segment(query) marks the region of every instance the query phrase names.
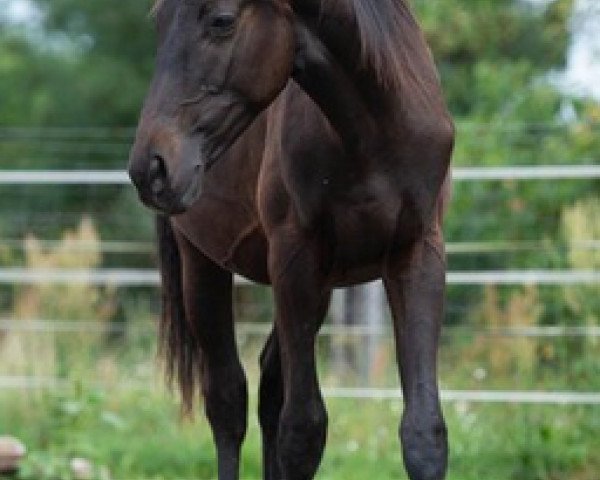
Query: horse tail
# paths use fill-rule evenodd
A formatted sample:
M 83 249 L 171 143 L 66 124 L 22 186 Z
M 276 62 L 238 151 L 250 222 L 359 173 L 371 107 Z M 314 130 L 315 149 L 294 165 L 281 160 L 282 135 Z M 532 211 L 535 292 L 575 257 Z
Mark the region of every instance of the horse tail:
M 158 215 L 156 219 L 159 265 L 162 288 L 162 304 L 159 325 L 159 356 L 164 359 L 167 381 L 170 387 L 176 382 L 181 395 L 183 412 L 187 414 L 192 413 L 195 394 L 200 384 L 202 368 L 202 357 L 196 334 L 193 330 L 185 315 L 182 279 L 182 264 L 179 250 L 171 222 L 168 217 Z

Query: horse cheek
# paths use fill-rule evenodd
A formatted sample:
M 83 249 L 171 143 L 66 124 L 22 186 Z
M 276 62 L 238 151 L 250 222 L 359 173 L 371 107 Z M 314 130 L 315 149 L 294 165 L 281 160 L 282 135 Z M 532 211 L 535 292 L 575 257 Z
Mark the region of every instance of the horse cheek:
M 293 28 L 288 20 L 276 16 L 270 12 L 258 12 L 253 13 L 258 21 L 247 23 L 248 29 L 242 34 L 234 51 L 234 55 L 244 55 L 244 61 L 233 62 L 241 67 L 235 72 L 233 83 L 239 85 L 247 98 L 252 102 L 261 105 L 266 105 L 273 101 L 287 83 L 291 75 L 293 65 L 294 47 Z

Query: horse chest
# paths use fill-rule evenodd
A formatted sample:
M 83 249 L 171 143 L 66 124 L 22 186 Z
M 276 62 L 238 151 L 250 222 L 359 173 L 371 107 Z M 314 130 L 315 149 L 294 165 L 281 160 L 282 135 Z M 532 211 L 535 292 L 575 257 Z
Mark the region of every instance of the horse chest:
M 355 198 L 344 199 L 345 201 L 334 199 L 329 207 L 331 213 L 334 236 L 334 270 L 343 277 L 348 275 L 352 276 L 352 270 L 361 270 L 380 265 L 386 255 L 393 237 L 402 203 L 398 192 L 388 189 L 367 188 L 367 195 L 359 195 Z
M 378 276 L 387 252 L 393 239 L 402 205 L 402 188 L 386 175 L 375 172 L 356 174 L 350 171 L 326 172 L 321 171 L 316 173 L 308 180 L 294 182 L 289 179 L 286 183 L 289 196 L 289 208 L 294 210 L 294 217 L 299 224 L 299 228 L 311 230 L 319 237 L 322 244 L 327 246 L 324 263 L 328 265 L 333 284 L 342 284 L 368 280 Z

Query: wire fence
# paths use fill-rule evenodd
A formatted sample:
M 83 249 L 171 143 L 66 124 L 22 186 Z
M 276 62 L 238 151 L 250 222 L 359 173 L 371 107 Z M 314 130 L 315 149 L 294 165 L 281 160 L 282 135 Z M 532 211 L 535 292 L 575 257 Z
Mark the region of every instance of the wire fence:
M 151 269 L 74 269 L 0 268 L 0 285 L 17 285 L 80 284 L 121 287 L 157 287 L 161 281 L 158 272 Z M 600 285 L 600 271 L 590 270 L 537 270 L 450 271 L 446 278 L 450 285 L 569 286 L 587 287 Z M 453 169 L 453 180 L 461 182 L 484 181 L 518 181 L 600 179 L 600 165 L 548 165 L 548 166 L 457 168 Z M 558 391 L 443 390 L 442 399 L 447 402 L 511 403 L 569 405 L 600 405 L 600 392 Z M 129 186 L 127 173 L 120 170 L 64 170 L 44 171 L 0 170 L 0 185 L 10 186 L 15 185 L 95 186 L 100 185 Z M 149 322 L 126 325 L 95 320 L 26 319 L 0 318 L 0 332 L 63 333 L 124 333 L 136 329 L 141 332 L 154 332 L 154 326 Z M 600 326 L 511 326 L 469 329 L 469 334 L 496 337 L 557 338 L 600 339 Z M 448 254 L 459 254 L 516 251 L 528 252 L 551 248 L 547 242 L 465 242 L 448 244 Z M 328 337 L 391 337 L 392 331 L 379 322 L 362 325 L 346 325 L 335 323 L 323 327 L 320 335 Z M 45 389 L 68 388 L 70 382 L 51 377 L 21 376 L 0 376 L 0 389 Z M 324 389 L 325 396 L 332 398 L 375 399 L 401 399 L 401 390 L 385 388 L 345 388 L 332 387 Z M 100 243 L 100 251 L 112 253 L 151 253 L 155 250 L 152 244 L 145 242 L 114 241 Z M 44 130 L 39 132 L 52 140 L 50 147 L 58 149 L 70 144 L 67 140 L 74 132 L 69 129 Z M 243 336 L 268 334 L 272 326 L 265 323 L 245 322 L 237 324 L 237 333 Z M 109 153 L 121 147 L 132 135 L 132 130 L 122 129 L 111 133 L 113 141 L 102 145 L 102 150 Z M 600 239 L 578 239 L 568 247 L 593 252 L 600 250 Z M 26 140 L 37 132 L 15 129 L 0 129 L 0 140 L 10 136 Z M 91 144 L 106 133 L 103 129 L 78 131 Z M 463 335 L 467 327 L 445 327 L 444 336 Z M 0 246 L 23 248 L 21 239 L 5 239 L 0 241 Z M 74 246 L 74 250 L 98 249 L 98 244 L 80 244 Z M 128 382 L 118 388 L 149 388 L 148 383 L 136 385 Z M 236 283 L 241 286 L 253 285 L 245 279 L 236 276 Z M 40 243 L 46 247 L 58 246 L 59 242 L 45 240 Z
M 445 244 L 446 253 L 450 255 L 484 254 L 489 253 L 538 252 L 547 252 L 586 251 L 592 251 L 600 250 L 600 240 L 581 240 L 571 241 L 568 245 L 558 244 L 552 244 L 542 241 L 511 241 L 499 242 L 495 241 L 481 242 L 449 242 Z M 91 252 L 129 254 L 153 254 L 157 251 L 154 243 L 139 241 L 116 240 L 114 241 L 88 242 L 84 241 L 73 241 L 69 249 L 73 253 L 86 253 Z M 26 249 L 23 239 L 15 238 L 0 238 L 0 245 L 6 247 L 17 250 L 22 250 Z M 44 249 L 53 249 L 62 245 L 62 241 L 43 239 L 36 239 L 39 245 Z
M 456 403 L 461 402 L 503 404 L 572 405 L 582 405 L 595 406 L 600 405 L 600 393 L 592 392 L 560 391 L 505 391 L 483 390 L 447 390 L 441 389 L 440 394 L 442 402 Z M 392 400 L 402 400 L 403 394 L 400 389 L 388 388 L 352 388 L 326 387 L 321 390 L 325 398 L 333 399 Z M 72 383 L 67 380 L 51 377 L 0 376 L 0 390 L 65 390 L 72 387 Z M 129 382 L 110 385 L 112 389 L 146 391 L 150 388 L 148 382 Z
M 600 165 L 566 165 L 532 166 L 490 167 L 457 167 L 452 170 L 452 178 L 456 181 L 494 181 L 511 180 L 596 179 L 600 179 Z M 0 184 L 9 185 L 130 185 L 130 180 L 126 172 L 118 170 L 56 170 L 50 171 L 2 170 L 0 174 Z
M 135 127 L 111 127 L 93 126 L 75 127 L 71 126 L 57 127 L 14 127 L 2 126 L 0 130 L 0 139 L 21 139 L 26 140 L 32 138 L 59 138 L 71 140 L 90 139 L 116 139 L 131 142 L 135 134 Z M 572 129 L 578 130 L 587 129 L 594 131 L 600 130 L 600 122 L 594 121 L 573 121 L 527 122 L 512 121 L 508 122 L 503 119 L 501 121 L 489 122 L 462 120 L 456 123 L 456 129 L 471 132 L 475 131 L 496 132 L 520 132 L 528 134 L 546 133 L 553 134 L 557 132 Z
M 156 329 L 154 324 L 150 321 L 140 322 L 130 325 L 94 320 L 70 319 L 72 320 L 32 319 L 23 318 L 19 319 L 0 319 L 0 331 L 28 332 L 33 333 L 120 333 L 154 333 Z M 591 338 L 600 337 L 600 327 L 590 326 L 585 327 L 569 326 L 523 326 L 501 327 L 478 327 L 446 326 L 443 331 L 444 336 L 464 335 L 466 332 L 470 335 L 482 335 L 490 337 L 517 337 L 540 338 L 581 337 Z M 389 338 L 394 334 L 391 327 L 360 325 L 323 325 L 318 334 L 323 337 L 343 336 L 348 337 L 384 337 Z M 272 325 L 261 322 L 241 322 L 236 325 L 236 333 L 240 336 L 258 335 L 265 336 L 271 332 Z
M 54 269 L 32 268 L 2 268 L 0 272 L 0 284 L 74 284 L 107 285 L 120 287 L 145 286 L 160 286 L 160 277 L 158 271 L 147 269 Z M 468 271 L 448 272 L 446 280 L 449 285 L 593 285 L 600 284 L 600 271 L 588 270 L 571 270 L 567 271 L 549 270 L 514 270 L 510 271 Z M 249 280 L 239 276 L 235 278 L 237 285 L 252 284 Z

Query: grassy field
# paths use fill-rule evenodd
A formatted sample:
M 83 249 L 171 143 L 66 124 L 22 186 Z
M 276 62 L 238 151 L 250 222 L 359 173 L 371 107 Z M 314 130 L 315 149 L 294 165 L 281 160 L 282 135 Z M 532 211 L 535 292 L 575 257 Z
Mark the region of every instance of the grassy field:
M 201 414 L 194 423 L 180 419 L 176 398 L 164 390 L 155 361 L 156 337 L 152 307 L 130 292 L 121 299 L 114 290 L 84 286 L 41 286 L 16 289 L 9 317 L 20 319 L 19 328 L 0 332 L 0 376 L 56 378 L 66 382 L 66 389 L 47 391 L 0 390 L 0 434 L 14 435 L 26 442 L 29 452 L 19 476 L 21 480 L 72 480 L 69 465 L 72 458 L 85 457 L 95 465 L 95 480 L 216 479 L 215 455 L 208 426 Z M 486 330 L 543 325 L 541 296 L 566 294 L 561 291 L 543 291 L 530 287 L 514 291 L 484 290 L 480 304 L 458 328 L 450 323 L 444 331 L 440 354 L 440 382 L 445 389 L 488 390 L 600 391 L 600 343 L 596 337 L 542 338 L 491 334 Z M 451 454 L 448 480 L 600 480 L 600 407 L 454 403 L 444 404 L 450 438 Z M 405 479 L 397 431 L 403 405 L 400 401 L 332 400 L 327 401 L 330 420 L 328 444 L 318 478 L 324 480 Z M 366 342 L 362 336 L 321 336 L 318 342 L 319 373 L 324 387 L 397 387 L 398 379 L 392 337 L 386 333 L 377 339 L 367 371 L 356 366 L 364 364 Z M 260 438 L 256 415 L 250 415 L 248 435 L 243 451 L 242 480 L 261 479 Z M 250 290 L 239 300 L 237 316 L 247 322 L 265 322 L 273 316 L 264 290 Z M 239 334 L 239 345 L 251 386 L 257 386 L 257 356 L 265 340 L 263 332 Z M 68 241 L 52 262 L 45 257 L 30 264 L 39 266 L 54 265 L 71 268 Z M 74 319 L 57 325 L 62 329 L 35 330 L 35 318 Z M 586 290 L 569 291 L 573 300 L 599 298 Z M 336 362 L 336 351 L 351 355 L 342 368 Z M 83 229 L 82 238 L 94 238 L 93 232 Z M 78 323 L 79 319 L 94 319 L 94 324 Z M 85 267 L 97 265 L 86 260 Z
M 164 390 L 153 355 L 155 337 L 152 329 L 143 329 L 143 335 L 132 335 L 126 342 L 108 343 L 106 339 L 83 336 L 12 334 L 4 343 L 4 355 L 0 360 L 0 375 L 58 376 L 68 383 L 65 389 L 49 391 L 0 390 L 0 434 L 13 434 L 24 441 L 30 450 L 19 476 L 20 480 L 72 480 L 69 467 L 71 458 L 84 457 L 94 462 L 96 480 L 136 480 L 215 479 L 216 469 L 211 435 L 202 413 L 193 421 L 181 420 L 176 397 Z M 444 404 L 451 445 L 449 480 L 600 480 L 600 407 L 487 404 L 455 402 Z M 557 360 L 546 366 L 527 366 L 532 352 L 549 350 L 552 344 L 474 337 L 442 346 L 440 368 L 442 386 L 451 389 L 482 389 L 599 391 L 600 357 L 597 344 L 579 346 L 581 362 L 562 363 Z M 327 399 L 330 421 L 326 453 L 317 478 L 325 480 L 405 479 L 397 431 L 403 403 L 397 399 L 383 401 Z M 259 480 L 261 476 L 259 431 L 253 398 L 247 439 L 243 449 L 242 480 Z M 383 342 L 371 385 L 390 388 L 398 385 L 391 342 Z M 326 341 L 321 345 L 320 370 L 324 386 L 364 386 L 360 377 L 339 376 L 326 353 L 332 346 Z M 256 357 L 263 338 L 248 338 L 241 342 L 251 387 L 257 384 Z
M 97 480 L 213 479 L 217 476 L 209 428 L 201 415 L 193 422 L 180 420 L 176 402 L 161 389 L 138 391 L 102 391 L 75 386 L 61 393 L 44 393 L 28 396 L 19 393 L 3 394 L 0 398 L 0 431 L 17 435 L 28 445 L 29 453 L 19 478 L 31 480 L 70 479 L 69 460 L 75 457 L 86 457 L 95 464 Z M 600 476 L 600 409 L 591 407 L 478 405 L 463 403 L 447 403 L 444 408 L 449 428 L 451 451 L 449 480 L 598 480 Z M 325 480 L 344 480 L 405 478 L 397 435 L 397 426 L 402 407 L 399 401 L 328 400 L 330 423 L 326 454 L 317 478 Z M 247 480 L 261 479 L 259 430 L 255 415 L 251 415 L 249 429 L 243 452 L 242 478 Z

